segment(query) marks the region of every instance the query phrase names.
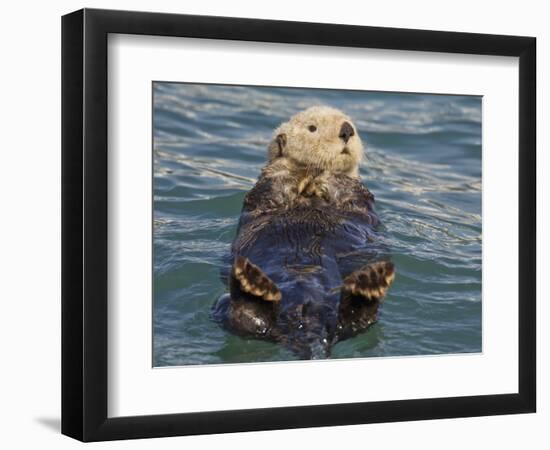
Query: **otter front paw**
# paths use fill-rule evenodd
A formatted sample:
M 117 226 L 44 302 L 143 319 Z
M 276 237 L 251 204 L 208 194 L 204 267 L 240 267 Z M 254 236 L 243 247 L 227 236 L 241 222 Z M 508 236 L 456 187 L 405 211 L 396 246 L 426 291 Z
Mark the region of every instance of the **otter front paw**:
M 394 280 L 395 274 L 394 264 L 390 262 L 377 262 L 368 265 L 356 271 L 352 272 L 349 276 L 344 279 L 344 284 L 342 288 L 343 297 L 356 296 L 361 297 L 369 301 L 379 300 L 383 298 Z
M 310 178 L 312 177 L 307 177 L 300 183 L 299 188 L 299 193 L 306 197 L 317 197 L 323 199 L 328 202 L 330 201 L 330 195 L 329 186 L 326 180 L 322 177 Z

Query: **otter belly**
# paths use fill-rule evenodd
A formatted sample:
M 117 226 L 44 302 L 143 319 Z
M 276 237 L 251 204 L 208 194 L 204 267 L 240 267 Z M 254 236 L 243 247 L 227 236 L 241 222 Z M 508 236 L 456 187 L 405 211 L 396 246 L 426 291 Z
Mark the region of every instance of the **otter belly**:
M 329 356 L 331 348 L 336 342 L 366 329 L 376 320 L 380 297 L 370 293 L 383 294 L 382 290 L 389 286 L 388 277 L 393 276 L 393 266 L 370 268 L 369 263 L 378 254 L 373 243 L 378 221 L 371 216 L 356 216 L 329 206 L 322 208 L 300 208 L 254 217 L 243 215 L 232 249 L 234 263 L 229 281 L 230 294 L 222 296 L 213 307 L 213 318 L 235 333 L 280 342 L 302 358 L 321 358 Z

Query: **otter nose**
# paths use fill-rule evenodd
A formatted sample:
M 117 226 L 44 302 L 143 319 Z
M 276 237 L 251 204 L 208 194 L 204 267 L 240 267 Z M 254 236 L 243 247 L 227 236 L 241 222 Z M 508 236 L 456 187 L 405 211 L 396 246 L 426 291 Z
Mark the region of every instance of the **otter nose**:
M 342 124 L 340 131 L 339 136 L 346 144 L 349 141 L 350 137 L 354 136 L 354 130 L 352 126 L 346 121 Z

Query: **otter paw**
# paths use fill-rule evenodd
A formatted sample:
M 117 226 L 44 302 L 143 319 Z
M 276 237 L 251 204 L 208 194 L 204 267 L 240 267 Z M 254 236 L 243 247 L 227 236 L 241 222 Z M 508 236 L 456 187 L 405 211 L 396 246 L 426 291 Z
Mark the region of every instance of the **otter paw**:
M 368 265 L 352 273 L 344 279 L 342 290 L 344 296 L 357 296 L 362 297 L 369 301 L 379 300 L 384 297 L 387 291 L 391 285 L 395 277 L 395 273 L 394 264 L 390 262 L 377 262 Z
M 298 183 L 296 189 L 298 195 L 305 195 L 309 187 L 313 180 L 313 178 L 311 175 L 307 175 L 302 178 Z
M 232 269 L 232 275 L 239 285 L 239 288 L 244 292 L 263 299 L 263 300 L 277 302 L 281 300 L 281 292 L 272 280 L 258 267 L 252 263 L 246 258 L 241 256 L 237 256 Z
M 317 197 L 323 199 L 328 202 L 330 201 L 329 188 L 327 182 L 323 179 L 318 177 L 311 180 L 305 185 L 301 191 L 302 195 L 309 197 Z

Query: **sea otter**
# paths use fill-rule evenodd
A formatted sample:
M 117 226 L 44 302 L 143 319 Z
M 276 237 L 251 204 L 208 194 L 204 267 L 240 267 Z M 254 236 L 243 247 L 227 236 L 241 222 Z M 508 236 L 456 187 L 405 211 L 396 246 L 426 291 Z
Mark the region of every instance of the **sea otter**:
M 234 333 L 279 342 L 303 359 L 328 358 L 335 343 L 364 331 L 376 321 L 380 303 L 394 279 L 394 265 L 389 261 L 377 239 L 379 220 L 374 208 L 374 197 L 361 182 L 358 169 L 363 153 L 363 147 L 357 129 L 349 117 L 334 108 L 319 106 L 302 111 L 278 127 L 268 148 L 268 161 L 255 185 L 245 197 L 236 237 L 231 248 L 232 265 L 228 279 L 229 293 L 222 296 L 213 307 L 213 319 Z

